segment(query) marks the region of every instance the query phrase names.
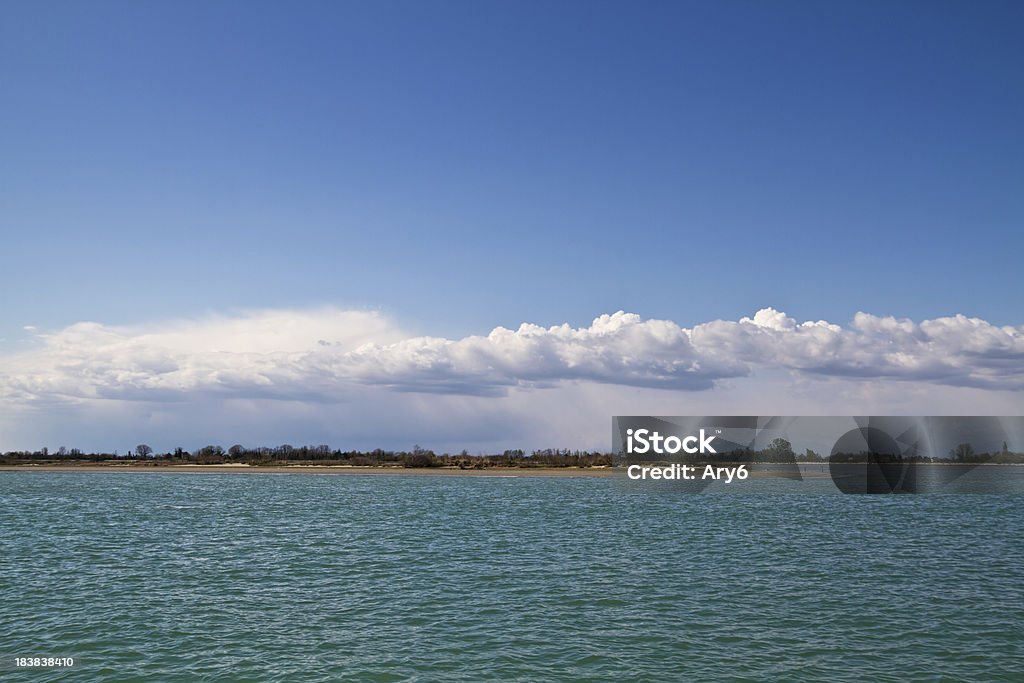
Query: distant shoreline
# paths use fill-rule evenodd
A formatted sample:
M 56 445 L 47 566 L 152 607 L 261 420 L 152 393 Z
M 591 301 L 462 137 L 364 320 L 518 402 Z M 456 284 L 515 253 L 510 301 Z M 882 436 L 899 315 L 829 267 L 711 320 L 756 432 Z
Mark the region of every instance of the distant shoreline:
M 77 472 L 186 473 L 260 474 L 286 474 L 436 476 L 505 477 L 611 478 L 626 475 L 626 468 L 601 466 L 589 467 L 518 467 L 496 466 L 481 468 L 436 467 L 418 468 L 395 466 L 309 465 L 249 465 L 244 463 L 203 465 L 195 464 L 142 464 L 133 462 L 115 463 L 80 464 L 29 463 L 0 465 L 0 472 L 20 471 Z M 974 463 L 934 462 L 930 463 L 906 463 L 917 466 L 1020 467 L 1024 465 L 1013 463 Z M 807 468 L 818 466 L 828 469 L 829 463 L 805 462 L 794 464 Z M 751 473 L 757 478 L 771 474 L 755 468 Z M 793 466 L 785 464 L 753 462 L 746 465 Z M 814 478 L 813 472 L 804 472 L 802 476 Z M 867 463 L 841 463 L 845 466 L 859 465 Z M 722 466 L 728 463 L 715 463 Z
M 295 465 L 250 466 L 246 464 L 186 465 L 92 464 L 77 465 L 57 464 L 26 464 L 0 466 L 0 472 L 12 471 L 83 472 L 182 473 L 269 474 L 322 474 L 345 475 L 409 475 L 418 476 L 429 475 L 454 476 L 499 477 L 612 477 L 623 474 L 625 470 L 621 468 L 599 467 L 582 468 L 576 467 L 532 467 L 528 468 L 494 467 L 475 469 L 444 468 L 416 468 L 377 466 L 337 466 Z

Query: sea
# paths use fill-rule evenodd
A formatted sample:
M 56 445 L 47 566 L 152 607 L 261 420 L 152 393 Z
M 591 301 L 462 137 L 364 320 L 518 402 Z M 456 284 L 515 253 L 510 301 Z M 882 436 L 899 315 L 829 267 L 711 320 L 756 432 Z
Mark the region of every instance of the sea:
M 696 493 L 664 482 L 640 484 L 618 477 L 455 476 L 7 471 L 0 473 L 0 675 L 3 681 L 854 681 L 1024 681 L 1024 486 L 1004 494 L 844 495 L 827 479 L 749 481 L 742 486 L 716 483 Z M 1022 482 L 1024 468 L 987 467 L 978 476 Z M 72 659 L 71 666 L 44 666 L 47 658 Z

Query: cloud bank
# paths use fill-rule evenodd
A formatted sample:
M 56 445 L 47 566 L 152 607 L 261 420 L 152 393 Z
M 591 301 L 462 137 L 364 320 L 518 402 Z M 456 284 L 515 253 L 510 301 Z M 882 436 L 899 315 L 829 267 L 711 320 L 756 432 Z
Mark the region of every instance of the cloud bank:
M 126 327 L 84 321 L 55 331 L 30 330 L 32 349 L 0 356 L 0 450 L 48 444 L 103 448 L 149 441 L 158 449 L 240 441 L 247 444 L 326 443 L 356 447 L 408 447 L 417 442 L 439 449 L 526 447 L 606 447 L 612 414 L 1012 414 L 1024 409 L 1024 326 L 997 326 L 980 319 L 956 316 L 918 322 L 859 313 L 845 326 L 823 321 L 801 322 L 768 307 L 737 321 L 715 320 L 689 328 L 624 312 L 600 316 L 586 327 L 523 325 L 455 339 L 408 334 L 393 319 L 375 312 L 326 309 L 303 311 L 271 310 Z
M 516 331 L 498 327 L 486 335 L 455 339 L 405 335 L 394 322 L 377 313 L 328 309 L 302 312 L 271 311 L 123 328 L 85 321 L 51 333 L 37 333 L 38 349 L 4 357 L 0 372 L 0 394 L 6 401 L 44 402 L 100 399 L 178 401 L 201 395 L 329 402 L 349 400 L 366 386 L 390 391 L 492 397 L 506 395 L 510 389 L 545 389 L 570 381 L 685 391 L 709 390 L 722 380 L 746 377 L 768 368 L 824 376 L 922 381 L 935 384 L 1019 391 L 1024 388 L 1024 326 L 998 326 L 961 315 L 919 322 L 858 313 L 848 327 L 822 321 L 800 323 L 778 310 L 766 308 L 738 321 L 717 320 L 687 328 L 666 320 L 646 319 L 622 311 L 596 318 L 589 327 L 521 325 Z

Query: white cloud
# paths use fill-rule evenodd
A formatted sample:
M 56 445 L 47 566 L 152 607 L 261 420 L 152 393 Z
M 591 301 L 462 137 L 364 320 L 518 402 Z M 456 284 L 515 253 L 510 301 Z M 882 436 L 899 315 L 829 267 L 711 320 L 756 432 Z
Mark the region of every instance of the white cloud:
M 367 385 L 402 392 L 500 396 L 512 388 L 545 388 L 569 381 L 681 390 L 709 389 L 722 380 L 747 376 L 771 367 L 800 374 L 923 381 L 938 384 L 1014 390 L 1024 389 L 1024 327 L 995 326 L 982 320 L 960 316 L 916 322 L 858 313 L 849 328 L 822 321 L 801 323 L 769 307 L 737 322 L 716 320 L 687 329 L 665 320 L 648 320 L 623 312 L 597 317 L 589 327 L 521 325 L 516 331 L 498 327 L 486 335 L 453 339 L 405 335 L 394 322 L 377 313 L 328 309 L 301 312 L 269 311 L 134 327 L 115 327 L 85 321 L 39 337 L 43 346 L 35 351 L 5 356 L 0 377 L 0 396 L 20 401 L 107 399 L 159 401 L 191 399 L 198 394 L 328 402 L 345 400 Z
M 774 309 L 763 309 L 752 318 L 743 318 L 738 323 L 718 321 L 696 326 L 692 332 L 695 346 L 702 352 L 722 353 L 753 368 L 775 366 L 801 372 L 833 376 L 917 380 L 949 385 L 1018 390 L 1024 388 L 1024 326 L 995 326 L 986 321 L 961 315 L 920 322 L 858 313 L 849 329 L 823 321 L 799 323 Z
M 0 449 L 35 445 L 48 434 L 85 447 L 78 435 L 164 439 L 163 447 L 207 441 L 311 442 L 321 440 L 364 446 L 406 446 L 412 441 L 471 448 L 488 444 L 603 447 L 612 414 L 949 413 L 1013 413 L 1024 409 L 1024 327 L 996 326 L 983 320 L 958 316 L 918 322 L 859 313 L 847 327 L 823 321 L 799 322 L 769 307 L 738 321 L 713 321 L 690 328 L 621 312 L 600 316 L 587 327 L 521 325 L 516 331 L 498 327 L 486 335 L 452 339 L 410 335 L 381 313 L 324 309 L 301 312 L 274 310 L 136 326 L 112 326 L 86 321 L 52 332 L 37 332 L 35 350 L 0 356 Z

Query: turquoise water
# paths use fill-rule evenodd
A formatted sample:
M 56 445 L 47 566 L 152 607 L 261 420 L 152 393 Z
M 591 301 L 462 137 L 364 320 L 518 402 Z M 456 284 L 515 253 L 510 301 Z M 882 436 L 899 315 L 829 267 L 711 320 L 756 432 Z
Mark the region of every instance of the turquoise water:
M 1024 497 L 990 495 L 842 496 L 826 481 L 797 492 L 747 496 L 725 486 L 697 495 L 642 489 L 609 479 L 191 474 L 0 472 L 0 680 L 156 681 L 715 680 L 901 681 L 1024 680 Z M 70 670 L 32 670 L 13 666 L 15 656 L 74 657 Z

